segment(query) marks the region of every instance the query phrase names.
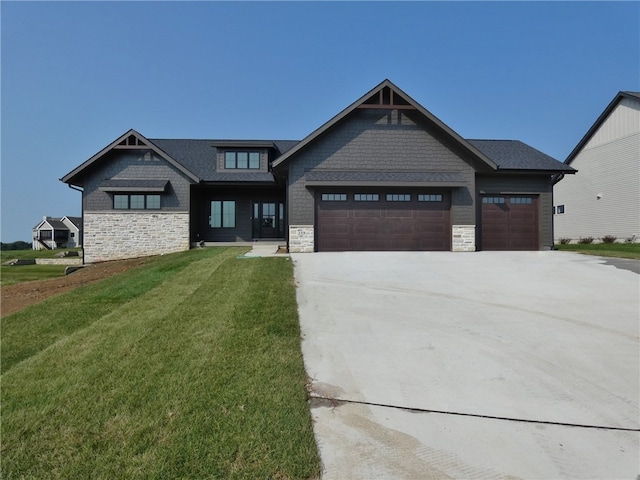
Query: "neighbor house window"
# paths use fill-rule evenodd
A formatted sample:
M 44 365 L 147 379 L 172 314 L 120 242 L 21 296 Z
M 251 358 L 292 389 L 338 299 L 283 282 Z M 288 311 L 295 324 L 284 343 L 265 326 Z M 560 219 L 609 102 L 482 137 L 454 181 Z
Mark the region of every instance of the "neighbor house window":
M 226 169 L 260 169 L 260 152 L 234 151 L 227 151 L 225 154 L 225 162 L 224 164 Z
M 322 201 L 346 201 L 347 199 L 347 195 L 343 193 L 323 193 L 321 196 Z
M 354 194 L 354 201 L 375 201 L 375 202 L 379 201 L 379 194 Z
M 487 204 L 504 204 L 505 202 L 505 198 L 503 197 L 483 197 L 482 199 L 482 203 Z
M 418 197 L 418 201 L 421 202 L 441 202 L 442 200 L 442 195 L 440 194 L 419 194 Z
M 160 194 L 130 194 L 132 195 L 124 194 L 114 194 L 114 209 L 160 209 L 161 206 L 160 201 Z
M 385 199 L 389 202 L 410 202 L 411 200 L 411 195 L 409 194 L 387 194 Z
M 211 214 L 209 223 L 211 228 L 235 228 L 236 224 L 236 208 L 235 201 L 211 201 Z
M 565 205 L 558 205 L 557 208 L 557 214 L 564 214 L 565 212 Z

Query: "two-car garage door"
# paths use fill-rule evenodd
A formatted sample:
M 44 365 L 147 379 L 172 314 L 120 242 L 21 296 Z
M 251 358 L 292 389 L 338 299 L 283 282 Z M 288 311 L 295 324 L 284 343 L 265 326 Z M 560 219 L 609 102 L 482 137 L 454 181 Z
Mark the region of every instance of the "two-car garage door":
M 448 191 L 432 191 L 376 189 L 377 190 L 342 190 L 322 191 L 316 193 L 317 216 L 317 251 L 365 251 L 416 250 L 449 251 L 451 246 L 450 196 Z
M 394 250 L 417 251 L 451 251 L 451 207 L 450 192 L 444 191 L 384 189 L 361 190 L 342 190 L 322 191 L 316 192 L 316 238 L 318 251 L 390 251 Z M 480 236 L 477 248 L 484 250 L 537 250 L 539 246 L 538 199 L 537 195 L 482 195 L 480 199 Z

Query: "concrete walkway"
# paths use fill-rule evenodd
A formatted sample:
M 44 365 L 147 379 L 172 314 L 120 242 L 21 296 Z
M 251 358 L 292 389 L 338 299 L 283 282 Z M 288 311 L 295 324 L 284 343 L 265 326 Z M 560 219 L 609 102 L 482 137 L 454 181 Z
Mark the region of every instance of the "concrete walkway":
M 640 275 L 605 263 L 605 259 L 561 252 L 385 253 L 293 254 L 306 370 L 312 381 L 314 429 L 324 467 L 323 479 L 422 478 L 635 478 L 640 472 L 640 342 Z

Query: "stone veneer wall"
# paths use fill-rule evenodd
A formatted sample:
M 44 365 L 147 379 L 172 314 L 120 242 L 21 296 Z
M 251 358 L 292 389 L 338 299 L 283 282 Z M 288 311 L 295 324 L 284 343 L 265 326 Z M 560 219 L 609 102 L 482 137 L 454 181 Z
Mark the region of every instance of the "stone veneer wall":
M 189 249 L 189 214 L 185 212 L 145 212 L 91 213 L 84 212 L 84 256 L 86 264 L 104 261 L 172 253 Z
M 475 237 L 475 225 L 452 225 L 452 252 L 473 252 L 476 250 Z
M 289 228 L 289 253 L 309 253 L 314 252 L 314 225 L 291 225 Z

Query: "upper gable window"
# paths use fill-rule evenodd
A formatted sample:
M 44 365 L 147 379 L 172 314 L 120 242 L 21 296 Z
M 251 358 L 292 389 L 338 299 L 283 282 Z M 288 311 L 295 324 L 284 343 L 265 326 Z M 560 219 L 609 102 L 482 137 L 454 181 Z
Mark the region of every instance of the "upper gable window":
M 260 152 L 254 151 L 227 151 L 225 154 L 225 164 L 224 162 L 225 169 L 260 169 Z

